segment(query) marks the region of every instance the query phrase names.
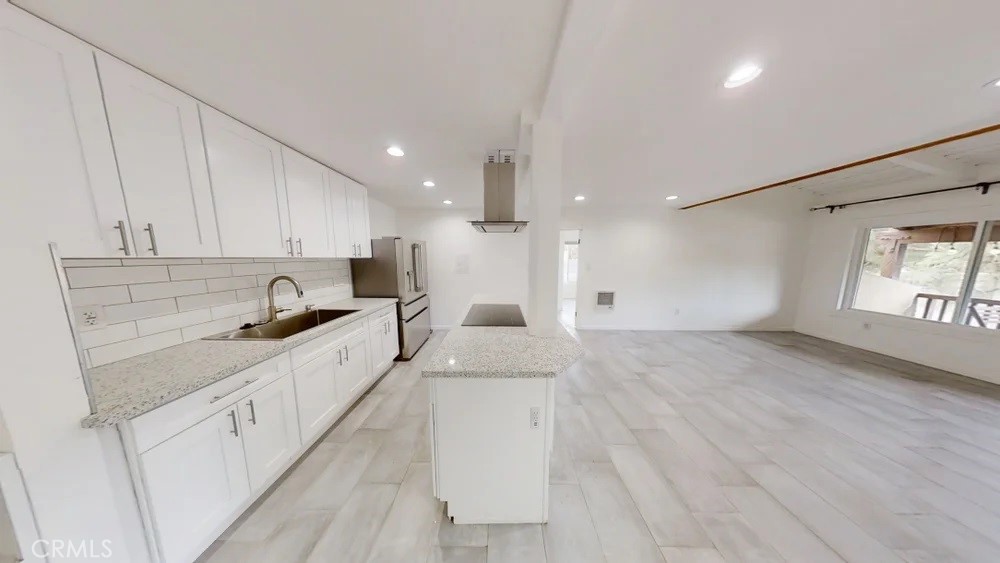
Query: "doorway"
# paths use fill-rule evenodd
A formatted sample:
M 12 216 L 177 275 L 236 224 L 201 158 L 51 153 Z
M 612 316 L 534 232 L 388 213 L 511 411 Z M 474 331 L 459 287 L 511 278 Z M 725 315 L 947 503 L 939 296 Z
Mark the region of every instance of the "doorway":
M 560 231 L 559 276 L 559 319 L 562 324 L 568 327 L 575 327 L 577 315 L 577 291 L 579 271 L 580 230 L 573 229 Z

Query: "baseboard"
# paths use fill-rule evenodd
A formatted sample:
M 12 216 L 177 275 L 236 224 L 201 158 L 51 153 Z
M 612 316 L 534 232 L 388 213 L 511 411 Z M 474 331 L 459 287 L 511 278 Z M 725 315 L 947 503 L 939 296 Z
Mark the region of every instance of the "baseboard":
M 783 327 L 768 326 L 764 327 L 744 326 L 714 327 L 688 327 L 680 328 L 668 327 L 656 328 L 645 326 L 617 326 L 613 327 L 603 326 L 597 326 L 577 325 L 573 328 L 579 330 L 602 331 L 626 331 L 649 332 L 758 332 L 793 332 L 794 330 L 791 326 Z

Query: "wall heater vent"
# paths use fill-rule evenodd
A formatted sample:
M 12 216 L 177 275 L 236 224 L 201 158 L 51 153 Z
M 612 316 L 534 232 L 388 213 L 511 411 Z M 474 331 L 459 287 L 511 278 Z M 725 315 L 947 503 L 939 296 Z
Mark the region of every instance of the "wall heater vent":
M 614 309 L 615 293 L 614 291 L 597 291 L 597 307 L 605 309 Z

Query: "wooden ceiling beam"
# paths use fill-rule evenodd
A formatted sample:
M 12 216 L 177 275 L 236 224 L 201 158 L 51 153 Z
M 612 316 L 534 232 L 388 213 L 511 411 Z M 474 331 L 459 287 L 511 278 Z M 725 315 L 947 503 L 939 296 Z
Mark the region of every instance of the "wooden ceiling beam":
M 792 178 L 732 194 L 700 202 L 682 207 L 681 210 L 688 210 L 711 204 L 736 198 L 795 183 L 801 181 L 880 161 L 902 156 L 918 151 L 996 131 L 1000 131 L 1000 123 L 955 135 L 876 156 Z

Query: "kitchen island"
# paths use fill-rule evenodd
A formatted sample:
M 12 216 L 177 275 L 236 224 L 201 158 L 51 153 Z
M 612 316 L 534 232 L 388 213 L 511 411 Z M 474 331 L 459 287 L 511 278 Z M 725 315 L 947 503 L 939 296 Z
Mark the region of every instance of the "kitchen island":
M 548 520 L 548 476 L 554 424 L 554 378 L 564 371 L 582 355 L 581 345 L 562 329 L 553 337 L 531 336 L 526 327 L 462 326 L 449 332 L 422 370 L 423 377 L 430 378 L 431 432 L 435 496 L 447 503 L 448 516 L 456 523 L 542 523 Z

